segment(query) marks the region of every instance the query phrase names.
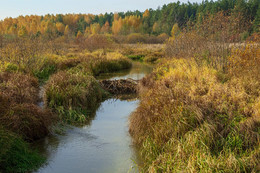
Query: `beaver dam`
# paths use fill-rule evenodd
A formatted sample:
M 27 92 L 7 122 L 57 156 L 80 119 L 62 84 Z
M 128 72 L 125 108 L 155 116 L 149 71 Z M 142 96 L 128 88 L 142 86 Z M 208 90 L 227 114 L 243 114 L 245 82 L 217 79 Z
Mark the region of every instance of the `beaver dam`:
M 139 81 L 139 80 L 130 79 L 130 78 L 128 79 L 110 80 L 101 80 L 100 83 L 103 89 L 104 89 L 110 93 L 113 94 L 135 94 L 137 91 L 137 85 Z
M 104 172 L 108 173 L 137 172 L 136 163 L 138 154 L 132 144 L 128 131 L 128 119 L 130 114 L 137 108 L 139 101 L 137 98 L 132 96 L 136 91 L 136 86 L 139 80 L 152 71 L 152 67 L 146 65 L 138 62 L 133 62 L 133 67 L 129 70 L 125 70 L 115 73 L 105 74 L 101 76 L 98 79 L 104 88 L 114 94 L 115 96 L 101 103 L 95 114 L 91 118 L 87 125 L 80 127 L 73 127 L 65 129 L 64 135 L 52 135 L 35 144 L 36 148 L 47 157 L 47 164 L 35 172 L 47 173 L 54 172 L 60 173 L 63 172 L 82 172 L 95 173 Z

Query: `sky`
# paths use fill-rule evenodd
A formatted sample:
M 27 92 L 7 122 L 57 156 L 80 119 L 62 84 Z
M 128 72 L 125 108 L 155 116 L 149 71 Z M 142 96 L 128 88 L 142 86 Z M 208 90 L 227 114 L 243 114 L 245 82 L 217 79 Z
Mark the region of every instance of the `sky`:
M 84 14 L 87 13 L 98 14 L 108 12 L 125 12 L 129 10 L 138 10 L 143 11 L 149 8 L 157 9 L 157 7 L 172 2 L 177 2 L 177 0 L 0 0 L 0 20 L 1 20 L 7 17 L 17 17 L 21 15 L 31 15 L 31 14 L 35 15 L 55 14 L 80 13 Z M 188 0 L 191 2 L 200 2 L 200 0 Z M 180 0 L 180 2 L 187 2 L 187 0 Z

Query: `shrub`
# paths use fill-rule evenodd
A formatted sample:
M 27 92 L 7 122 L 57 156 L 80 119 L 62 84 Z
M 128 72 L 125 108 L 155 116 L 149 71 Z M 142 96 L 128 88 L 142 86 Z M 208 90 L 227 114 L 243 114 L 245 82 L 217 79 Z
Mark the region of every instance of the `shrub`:
M 84 49 L 88 49 L 89 51 L 93 51 L 99 49 L 105 49 L 110 48 L 114 45 L 113 44 L 105 35 L 93 34 L 94 35 L 90 35 L 81 42 L 80 43 L 80 47 Z
M 39 100 L 39 94 L 38 96 L 39 89 L 39 85 L 37 79 L 29 75 L 27 75 L 20 73 L 11 73 L 3 72 L 5 73 L 0 73 L 0 91 L 2 91 L 10 100 L 11 98 L 13 102 L 18 103 L 37 103 Z
M 9 43 L 0 50 L 1 51 L 1 55 L 2 61 L 9 63 L 13 65 L 17 66 L 18 70 L 23 71 L 30 73 L 35 69 L 39 68 L 38 67 L 41 63 L 42 59 L 40 58 L 39 58 L 41 53 L 42 54 L 44 50 L 44 45 L 41 44 L 39 40 L 35 39 L 26 39 L 22 38 L 24 39 L 16 39 Z
M 165 40 L 166 42 L 169 38 L 169 35 L 165 33 L 163 33 L 159 35 L 158 34 L 157 38 L 160 44 L 161 43 L 165 43 Z
M 139 43 L 145 43 L 146 41 L 146 37 L 143 35 L 139 33 L 131 33 L 133 34 L 129 34 L 126 39 L 126 42 L 130 44 Z

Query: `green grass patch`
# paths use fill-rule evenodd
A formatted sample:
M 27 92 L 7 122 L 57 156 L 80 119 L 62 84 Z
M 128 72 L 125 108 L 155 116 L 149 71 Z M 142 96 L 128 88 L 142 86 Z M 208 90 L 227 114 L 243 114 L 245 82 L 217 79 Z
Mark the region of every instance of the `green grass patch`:
M 131 68 L 132 65 L 131 62 L 126 59 L 111 60 L 107 59 L 108 60 L 102 60 L 98 61 L 91 65 L 91 70 L 94 76 L 97 76 L 103 73 L 110 73 L 115 72 L 117 71 Z
M 33 72 L 35 77 L 37 77 L 38 78 L 40 83 L 43 83 L 47 81 L 51 75 L 55 73 L 57 70 L 57 69 L 56 65 L 52 64 L 41 68 L 42 69 L 38 69 Z
M 0 127 L 0 171 L 7 172 L 29 172 L 35 170 L 41 166 L 45 161 L 46 159 L 40 155 L 35 151 L 31 150 L 29 144 L 28 144 L 19 137 L 13 133 L 5 130 L 4 129 Z
M 144 59 L 145 55 L 139 54 L 141 55 L 137 54 L 139 55 L 127 55 L 127 57 L 133 60 L 140 61 L 142 62 Z

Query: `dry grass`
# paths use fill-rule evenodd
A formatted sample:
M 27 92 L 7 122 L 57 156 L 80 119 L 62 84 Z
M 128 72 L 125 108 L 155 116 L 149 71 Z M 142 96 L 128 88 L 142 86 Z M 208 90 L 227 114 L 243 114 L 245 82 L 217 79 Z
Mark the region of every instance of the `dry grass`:
M 6 128 L 7 129 L 21 136 L 25 139 L 31 141 L 37 140 L 42 138 L 49 134 L 49 129 L 50 125 L 54 122 L 55 118 L 54 119 L 53 113 L 47 110 L 43 110 L 37 106 L 33 104 L 12 104 L 14 105 L 9 105 L 9 109 L 1 110 L 3 111 L 0 116 L 1 123 L 0 124 Z M 1 98 L 1 104 L 3 103 Z
M 0 91 L 4 93 L 8 98 L 12 99 L 13 102 L 18 103 L 37 103 L 39 100 L 38 94 L 39 90 L 39 85 L 37 79 L 29 75 L 27 75 L 20 73 L 10 73 L 4 72 L 6 73 L 0 73 Z
M 39 86 L 36 78 L 32 77 L 32 76 L 19 73 L 5 73 L 0 73 L 0 103 L 1 107 L 0 118 L 0 124 L 7 129 L 16 133 L 20 135 L 25 139 L 30 141 L 41 138 L 45 136 L 49 133 L 49 127 L 52 123 L 55 117 L 51 112 L 47 110 L 43 110 L 36 105 L 39 100 Z
M 258 165 L 260 161 L 259 157 L 260 155 L 260 117 L 259 110 L 260 88 L 258 76 L 253 69 L 250 80 L 245 81 L 245 76 L 251 76 L 247 74 L 241 75 L 233 75 L 233 73 L 226 73 L 220 72 L 214 69 L 206 63 L 198 64 L 196 60 L 174 59 L 163 63 L 148 77 L 141 82 L 141 102 L 139 108 L 130 116 L 130 132 L 133 137 L 135 143 L 140 144 L 144 164 L 141 169 L 145 172 L 178 172 L 178 171 L 191 172 L 255 172 L 259 171 Z M 258 62 L 259 57 L 255 57 L 254 49 L 239 52 L 236 56 L 241 57 L 248 55 L 252 62 Z

